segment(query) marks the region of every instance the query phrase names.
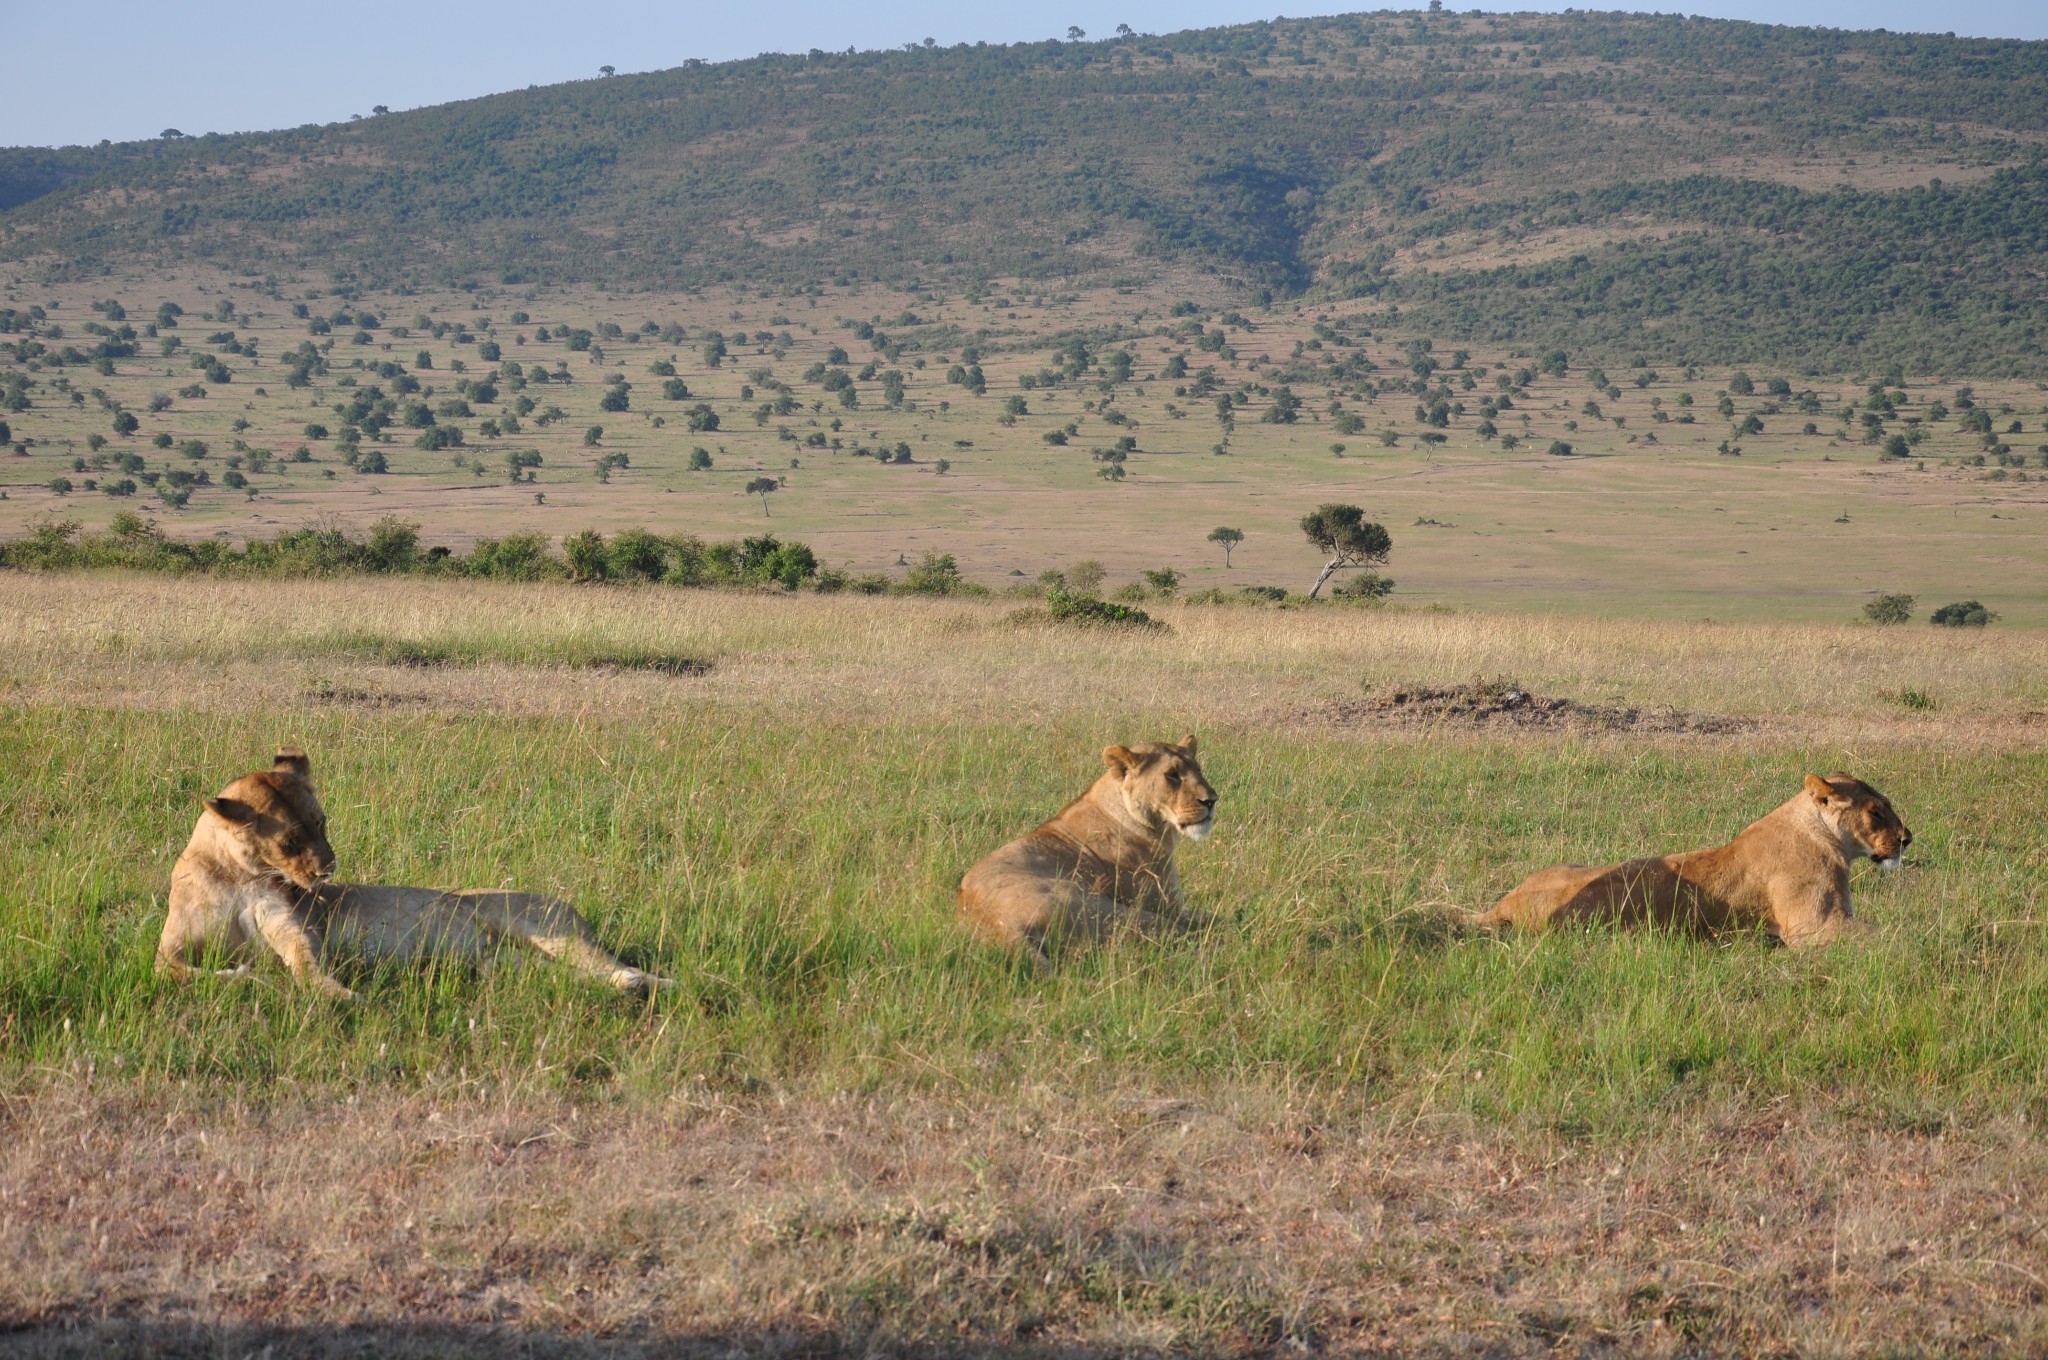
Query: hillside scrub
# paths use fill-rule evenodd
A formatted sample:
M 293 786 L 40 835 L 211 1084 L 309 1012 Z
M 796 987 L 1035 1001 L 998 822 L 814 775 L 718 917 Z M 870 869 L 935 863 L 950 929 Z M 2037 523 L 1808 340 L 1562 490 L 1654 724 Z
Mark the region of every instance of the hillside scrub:
M 55 278 L 206 258 L 251 273 L 334 268 L 362 281 L 699 287 L 732 279 L 802 291 L 841 281 L 1105 280 L 1203 268 L 1240 299 L 1321 293 L 1385 298 L 1438 334 L 1626 356 L 1645 350 L 1688 362 L 1911 363 L 1936 371 L 2048 373 L 2048 312 L 2029 271 L 2040 253 L 2038 130 L 2048 124 L 2048 44 L 1760 25 L 1662 15 L 1578 12 L 1560 15 L 1352 14 L 1117 38 L 787 54 L 557 84 L 327 126 L 85 147 L 0 150 L 0 253 Z M 331 334 L 373 333 L 353 316 L 309 318 Z

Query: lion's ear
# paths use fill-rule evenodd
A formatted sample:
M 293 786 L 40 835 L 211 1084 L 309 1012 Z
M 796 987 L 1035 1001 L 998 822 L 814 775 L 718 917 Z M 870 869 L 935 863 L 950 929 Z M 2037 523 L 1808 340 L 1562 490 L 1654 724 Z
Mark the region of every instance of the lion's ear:
M 227 798 L 209 798 L 204 801 L 206 808 L 232 824 L 245 825 L 255 820 L 257 814 L 254 808 L 239 800 Z
M 1136 769 L 1141 763 L 1140 758 L 1127 747 L 1120 745 L 1112 745 L 1104 748 L 1102 755 L 1105 765 L 1120 776 Z
M 310 777 L 310 760 L 302 749 L 291 747 L 280 747 L 276 753 L 273 766 L 273 772 L 290 774 L 302 778 Z
M 1817 775 L 1810 774 L 1805 777 L 1804 791 L 1817 802 L 1825 806 L 1830 806 L 1842 801 L 1841 795 L 1825 780 Z
M 1183 737 L 1179 744 L 1191 755 L 1197 754 L 1197 737 L 1191 733 Z

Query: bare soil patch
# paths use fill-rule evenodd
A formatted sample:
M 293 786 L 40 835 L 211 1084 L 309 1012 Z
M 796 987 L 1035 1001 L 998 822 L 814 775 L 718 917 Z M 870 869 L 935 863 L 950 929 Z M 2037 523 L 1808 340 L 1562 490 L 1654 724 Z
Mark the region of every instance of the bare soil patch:
M 1343 725 L 1411 728 L 1441 726 L 1487 729 L 1532 729 L 1702 735 L 1728 735 L 1755 731 L 1762 725 L 1758 720 L 1739 716 L 1688 712 L 1672 708 L 1586 704 L 1564 697 L 1537 695 L 1507 680 L 1481 680 L 1468 683 L 1439 685 L 1403 684 L 1388 686 L 1360 700 L 1341 701 L 1323 710 L 1326 719 Z
M 421 706 L 430 702 L 429 696 L 371 690 L 350 686 L 320 684 L 307 689 L 304 696 L 308 703 L 373 708 L 399 708 Z

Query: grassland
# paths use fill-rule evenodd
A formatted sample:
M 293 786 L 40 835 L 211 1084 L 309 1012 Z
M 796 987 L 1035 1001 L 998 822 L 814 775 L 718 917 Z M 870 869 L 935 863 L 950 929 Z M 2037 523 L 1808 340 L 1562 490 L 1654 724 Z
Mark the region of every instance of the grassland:
M 1390 308 L 1314 305 L 1204 310 L 1166 290 L 836 290 L 780 295 L 725 289 L 667 295 L 528 289 L 408 296 L 191 273 L 168 279 L 114 276 L 54 292 L 13 278 L 0 301 L 26 319 L 0 369 L 27 408 L 5 413 L 16 451 L 0 461 L 0 534 L 17 535 L 51 514 L 101 527 L 123 508 L 151 515 L 174 536 L 262 536 L 316 522 L 364 526 L 387 514 L 421 523 L 428 542 L 638 526 L 724 537 L 768 531 L 806 541 L 832 566 L 891 574 L 929 552 L 953 554 L 970 579 L 996 588 L 1087 557 L 1106 563 L 1113 588 L 1159 567 L 1183 573 L 1186 591 L 1251 583 L 1303 590 L 1320 564 L 1294 523 L 1322 500 L 1357 502 L 1394 532 L 1397 599 L 1467 608 L 1680 619 L 1846 621 L 1877 593 L 1915 593 L 1922 607 L 1977 597 L 2014 624 L 2048 624 L 2047 397 L 2038 385 L 1943 374 L 1745 372 L 1662 367 L 1545 373 L 1534 351 L 1430 351 Z M 344 459 L 345 405 L 372 388 L 398 408 L 386 443 L 364 436 L 388 470 L 362 473 Z M 90 365 L 106 298 L 120 301 L 139 353 Z M 461 445 L 421 451 L 402 408 L 454 402 L 469 413 L 434 417 Z M 161 501 L 171 473 L 209 477 L 180 509 Z M 1205 536 L 1218 524 L 1246 533 L 1231 568 Z M 183 308 L 179 326 L 142 334 L 164 301 Z M 1283 390 L 1302 404 L 1288 423 L 1266 421 Z M 977 356 L 985 393 L 948 380 Z M 629 384 L 624 412 L 601 409 L 615 378 Z M 542 460 L 514 483 L 507 458 L 530 452 Z M 226 365 L 225 384 L 190 366 L 202 355 Z M 767 475 L 782 484 L 765 502 L 743 487 Z M 1136 445 L 1120 465 L 1098 460 L 1126 438 Z M 718 418 L 716 431 L 687 428 L 698 407 Z M 668 401 L 661 365 L 691 394 Z M 1908 458 L 1882 456 L 1891 438 L 1911 440 Z M 378 326 L 333 325 L 366 311 Z
M 342 1352 L 969 1351 L 1262 1353 L 1283 1346 L 1384 1353 L 2019 1353 L 2042 1345 L 2042 1149 L 2044 656 L 2041 632 L 1669 623 L 1394 610 L 1159 607 L 1168 630 L 1128 635 L 1014 623 L 1010 603 L 458 583 L 224 581 L 10 575 L 0 634 L 0 1109 L 0 1222 L 10 1349 Z M 678 978 L 679 993 L 641 1008 L 543 967 L 371 976 L 347 1009 L 260 979 L 173 989 L 148 971 L 168 872 L 201 798 L 287 740 L 312 750 L 346 877 L 523 886 L 564 893 L 630 958 Z M 1461 936 L 1445 923 L 1541 863 L 1720 840 L 1789 795 L 1803 772 L 1845 767 L 1891 793 L 1917 834 L 1904 872 L 1854 874 L 1869 940 L 1819 955 L 1600 932 L 1510 943 Z M 1079 790 L 1104 743 L 1194 729 L 1223 798 L 1219 835 L 1183 853 L 1190 899 L 1218 919 L 1197 937 L 1119 940 L 1040 975 L 959 938 L 950 890 L 968 862 Z M 1380 724 L 1355 701 L 1390 684 L 1493 677 L 1593 704 L 1729 718 L 1725 736 L 1660 736 L 1601 723 L 1542 732 Z M 709 662 L 687 676 L 586 663 L 638 654 Z

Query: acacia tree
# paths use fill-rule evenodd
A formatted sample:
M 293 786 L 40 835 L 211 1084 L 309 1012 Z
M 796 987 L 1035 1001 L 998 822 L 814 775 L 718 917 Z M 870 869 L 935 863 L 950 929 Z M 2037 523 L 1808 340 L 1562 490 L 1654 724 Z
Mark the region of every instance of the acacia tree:
M 1226 569 L 1231 566 L 1231 553 L 1235 546 L 1243 540 L 1244 535 L 1241 530 L 1230 527 L 1216 527 L 1207 536 L 1207 541 L 1219 544 L 1225 553 Z
M 1333 574 L 1340 569 L 1361 568 L 1385 563 L 1391 551 L 1391 538 L 1381 524 L 1364 520 L 1362 508 L 1351 505 L 1327 503 L 1301 518 L 1300 525 L 1308 541 L 1330 556 L 1308 595 L 1313 600 Z
M 757 477 L 748 482 L 744 489 L 746 494 L 756 494 L 761 497 L 765 516 L 769 514 L 767 496 L 779 489 L 779 484 L 774 477 Z

